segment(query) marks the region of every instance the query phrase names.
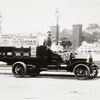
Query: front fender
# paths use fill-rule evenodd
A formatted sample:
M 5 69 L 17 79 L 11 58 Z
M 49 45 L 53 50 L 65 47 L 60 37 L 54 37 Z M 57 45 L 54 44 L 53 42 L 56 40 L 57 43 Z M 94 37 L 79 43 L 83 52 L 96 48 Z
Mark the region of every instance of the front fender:
M 86 62 L 74 62 L 76 63 L 72 63 L 69 68 L 68 71 L 73 72 L 74 69 L 77 64 L 86 64 L 87 66 L 90 65 Z
M 95 64 L 92 66 L 97 69 L 100 69 L 98 68 L 100 67 Z

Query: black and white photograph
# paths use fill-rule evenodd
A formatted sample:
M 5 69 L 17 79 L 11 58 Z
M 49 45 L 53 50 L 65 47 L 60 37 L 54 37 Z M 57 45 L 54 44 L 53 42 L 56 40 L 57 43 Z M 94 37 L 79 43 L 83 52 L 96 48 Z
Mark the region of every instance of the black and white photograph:
M 100 100 L 100 0 L 0 0 L 0 100 Z

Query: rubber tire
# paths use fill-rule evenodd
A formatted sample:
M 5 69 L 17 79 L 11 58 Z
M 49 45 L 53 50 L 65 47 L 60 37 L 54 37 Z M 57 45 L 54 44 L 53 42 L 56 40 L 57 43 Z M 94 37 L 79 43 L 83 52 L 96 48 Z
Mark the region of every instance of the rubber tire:
M 96 71 L 95 74 L 92 73 L 91 72 L 90 77 L 88 78 L 92 79 L 97 77 L 98 73 L 98 69 L 97 68 L 93 69 Z M 92 76 L 91 74 L 92 74 L 94 75 Z
M 20 78 L 25 76 L 27 68 L 25 63 L 21 62 L 17 62 L 13 64 L 12 68 L 12 72 L 16 78 Z M 22 71 L 22 72 L 21 73 L 21 71 Z
M 79 80 L 84 80 L 88 79 L 90 75 L 90 71 L 89 67 L 85 64 L 77 64 L 74 69 L 74 73 L 75 77 Z M 79 73 L 75 73 L 80 69 L 80 71 L 85 73 L 85 71 L 87 71 L 86 75 L 87 74 L 86 76 L 81 76 L 83 77 L 76 75 Z M 84 67 L 84 71 L 83 69 Z

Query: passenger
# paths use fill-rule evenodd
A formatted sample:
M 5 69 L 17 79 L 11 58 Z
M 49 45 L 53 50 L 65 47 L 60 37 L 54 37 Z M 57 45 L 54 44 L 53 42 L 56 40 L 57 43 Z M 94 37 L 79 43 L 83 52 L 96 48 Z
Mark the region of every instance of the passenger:
M 74 55 L 72 52 L 73 51 L 64 50 L 62 51 L 60 52 L 62 53 L 59 53 L 64 62 L 71 60 L 76 57 Z
M 64 62 L 69 60 L 70 58 L 70 53 L 66 51 L 64 51 L 60 53 L 60 55 Z

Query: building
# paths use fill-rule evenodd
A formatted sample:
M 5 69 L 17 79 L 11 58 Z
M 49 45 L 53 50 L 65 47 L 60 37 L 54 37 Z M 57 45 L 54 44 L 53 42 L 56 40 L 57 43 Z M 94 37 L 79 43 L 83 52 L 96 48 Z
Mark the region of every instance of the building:
M 43 44 L 43 42 L 45 35 L 38 32 L 37 34 L 27 33 L 29 34 L 21 34 L 15 33 L 17 34 L 9 34 L 11 33 L 7 34 L 3 34 L 5 33 L 1 34 L 0 46 L 2 46 L 5 47 L 3 46 L 9 47 L 10 46 L 17 47 L 21 48 L 19 47 L 26 47 L 24 48 L 28 47 L 27 48 L 31 47 L 31 56 L 36 56 L 36 47 L 39 45 Z
M 71 42 L 72 40 L 72 30 L 69 30 L 65 28 L 59 33 L 59 37 L 60 41 L 62 38 L 66 38 L 70 40 Z
M 3 46 L 10 46 L 21 47 L 21 46 L 26 47 L 33 46 L 31 47 L 36 46 L 37 46 L 37 36 L 33 36 L 29 34 L 30 35 L 26 35 L 14 34 L 4 34 L 3 32 L 1 39 L 1 44 L 0 45 Z
M 50 26 L 50 30 L 52 34 L 52 40 L 56 41 L 57 39 L 57 26 Z M 60 37 L 59 38 L 60 31 L 60 27 L 58 25 L 58 41 Z
M 80 46 L 81 46 L 83 40 L 82 31 L 82 25 L 80 24 L 76 24 L 74 26 L 73 24 L 72 37 L 73 42 L 72 40 L 73 48 L 75 50 Z
M 82 29 L 82 25 L 80 24 L 75 24 L 74 26 L 73 24 L 73 29 L 71 30 L 65 29 L 67 28 L 63 29 L 60 33 L 59 31 L 59 40 L 63 39 L 61 38 L 66 38 L 70 40 L 71 41 L 73 46 L 73 50 L 76 50 L 81 44 L 83 40 Z M 56 40 L 56 33 L 57 35 L 56 30 L 56 26 L 51 26 L 50 29 L 52 33 L 53 39 Z
M 77 57 L 88 58 L 91 54 L 92 56 L 94 61 L 99 61 L 100 59 L 99 60 L 100 52 L 100 41 L 92 43 L 88 43 L 85 41 L 83 41 L 81 46 L 77 48 L 75 52 L 78 54 Z
M 1 27 L 2 21 L 2 16 L 0 12 L 0 35 L 2 32 L 2 25 Z

